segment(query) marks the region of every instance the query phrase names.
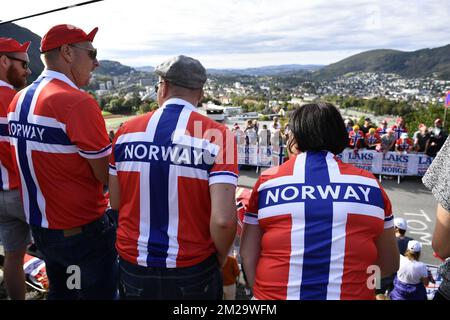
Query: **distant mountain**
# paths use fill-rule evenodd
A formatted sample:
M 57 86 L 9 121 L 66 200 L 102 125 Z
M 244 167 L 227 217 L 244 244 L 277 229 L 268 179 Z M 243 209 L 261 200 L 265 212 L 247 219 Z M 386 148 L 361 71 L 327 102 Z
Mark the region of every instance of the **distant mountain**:
M 128 66 L 122 65 L 120 62 L 108 60 L 103 60 L 99 61 L 100 66 L 99 67 L 95 69 L 94 73 L 97 74 L 103 75 L 114 76 L 126 75 L 130 73 L 131 71 L 135 71 L 134 69 Z
M 406 52 L 395 50 L 374 50 L 365 52 L 352 56 L 314 72 L 313 78 L 317 80 L 328 80 L 352 72 L 367 72 L 396 73 L 402 76 L 410 78 L 417 77 L 424 77 L 436 74 L 438 78 L 445 79 L 450 79 L 450 44 L 442 47 L 431 49 L 423 49 L 411 52 Z
M 262 76 L 273 76 L 288 75 L 292 73 L 296 73 L 300 71 L 312 72 L 318 70 L 325 66 L 319 65 L 304 65 L 293 64 L 289 65 L 267 66 L 255 68 L 235 69 L 208 69 L 207 72 L 214 75 L 239 75 Z
M 151 66 L 144 66 L 142 67 L 135 67 L 136 70 L 144 72 L 148 72 L 153 73 L 153 72 L 155 68 Z
M 31 41 L 30 49 L 29 47 L 28 52 L 30 63 L 30 67 L 32 74 L 29 80 L 30 82 L 36 79 L 44 69 L 44 66 L 40 58 L 40 53 L 39 49 L 40 47 L 41 37 L 29 30 L 12 23 L 8 23 L 10 24 L 0 25 L 0 37 L 6 37 L 13 38 L 22 43 L 27 41 Z

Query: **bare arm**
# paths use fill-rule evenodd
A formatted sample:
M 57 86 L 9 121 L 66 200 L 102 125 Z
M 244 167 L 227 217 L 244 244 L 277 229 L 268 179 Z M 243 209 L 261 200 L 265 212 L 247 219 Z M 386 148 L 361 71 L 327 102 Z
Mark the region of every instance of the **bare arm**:
M 450 257 L 450 213 L 439 204 L 438 203 L 437 211 L 437 215 L 435 227 L 433 235 L 432 244 L 433 249 L 441 258 L 445 259 Z
M 217 183 L 210 186 L 211 204 L 211 211 L 210 230 L 211 236 L 217 250 L 217 254 L 219 263 L 222 268 L 235 237 L 236 233 L 237 220 L 236 217 L 236 210 L 235 191 L 236 187 L 230 184 Z
M 240 253 L 247 280 L 249 284 L 252 288 L 255 280 L 256 269 L 258 261 L 260 256 L 262 232 L 259 225 L 244 224 L 243 232 L 242 232 L 240 248 Z
M 109 175 L 109 186 L 110 202 L 111 208 L 115 210 L 119 210 L 120 204 L 120 189 L 118 177 L 114 175 Z
M 400 256 L 396 239 L 395 237 L 394 228 L 390 228 L 384 230 L 382 234 L 377 240 L 376 244 L 378 253 L 377 264 L 380 268 L 382 278 L 391 275 L 397 271 L 399 267 L 399 256 Z
M 102 182 L 103 185 L 108 185 L 108 170 L 109 172 L 108 166 L 109 156 L 107 156 L 102 158 L 96 159 L 86 159 L 90 165 L 94 174 L 94 175 L 98 181 Z

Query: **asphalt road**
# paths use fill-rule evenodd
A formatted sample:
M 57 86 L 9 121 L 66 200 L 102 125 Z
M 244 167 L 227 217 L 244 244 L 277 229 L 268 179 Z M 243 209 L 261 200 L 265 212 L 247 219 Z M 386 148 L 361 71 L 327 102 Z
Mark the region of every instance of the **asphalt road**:
M 405 177 L 401 179 L 400 184 L 397 183 L 397 178 L 390 180 L 382 179 L 382 185 L 390 198 L 393 208 L 394 217 L 402 217 L 406 219 L 408 224 L 408 228 L 406 235 L 414 239 L 422 242 L 423 246 L 420 260 L 429 265 L 439 265 L 440 261 L 433 256 L 433 251 L 431 245 L 432 235 L 435 223 L 436 202 L 430 191 L 425 188 L 419 177 Z M 239 186 L 252 188 L 256 181 L 259 175 L 254 168 L 247 170 L 240 170 Z

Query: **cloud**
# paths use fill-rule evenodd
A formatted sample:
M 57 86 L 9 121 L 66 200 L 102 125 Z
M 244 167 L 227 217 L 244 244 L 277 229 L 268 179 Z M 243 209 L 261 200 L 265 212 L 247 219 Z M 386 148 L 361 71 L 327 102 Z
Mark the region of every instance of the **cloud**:
M 101 56 L 122 61 L 148 61 L 155 65 L 159 58 L 182 53 L 205 58 L 228 65 L 227 56 L 240 57 L 254 66 L 270 61 L 274 64 L 286 63 L 278 57 L 282 55 L 291 57 L 300 56 L 305 63 L 317 63 L 320 56 L 324 64 L 336 61 L 346 52 L 359 52 L 372 49 L 387 48 L 406 50 L 415 50 L 425 47 L 437 47 L 448 43 L 450 7 L 445 0 L 393 0 L 389 1 L 373 0 L 224 0 L 220 1 L 200 0 L 143 1 L 139 0 L 106 0 L 99 3 L 26 20 L 18 23 L 42 35 L 56 23 L 71 23 L 87 30 L 99 25 L 100 29 L 94 44 L 98 47 Z M 43 0 L 35 1 L 26 1 L 26 11 L 9 9 L 7 15 L 25 15 L 74 3 L 78 1 Z

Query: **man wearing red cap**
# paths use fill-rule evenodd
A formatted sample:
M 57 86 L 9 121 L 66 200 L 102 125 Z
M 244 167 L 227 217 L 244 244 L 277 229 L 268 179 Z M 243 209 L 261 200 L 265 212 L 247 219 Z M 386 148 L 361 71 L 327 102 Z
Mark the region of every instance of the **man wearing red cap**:
M 30 231 L 24 213 L 19 191 L 19 179 L 16 168 L 14 166 L 9 139 L 7 116 L 8 107 L 16 92 L 13 88 L 22 89 L 26 84 L 27 78 L 31 73 L 28 67 L 29 60 L 27 52 L 30 42 L 22 44 L 11 38 L 0 38 L 0 239 L 5 250 L 4 275 L 6 289 L 10 298 L 16 300 L 25 298 L 25 287 L 23 265 L 23 261 L 27 245 L 31 242 Z
M 11 139 L 20 174 L 24 208 L 36 245 L 43 254 L 50 283 L 48 299 L 114 299 L 117 293 L 117 254 L 115 248 L 115 223 L 106 213 L 107 201 L 103 193 L 103 187 L 108 181 L 108 157 L 111 151 L 111 147 L 99 106 L 91 96 L 78 88 L 89 84 L 91 73 L 99 65 L 96 56 L 96 51 L 92 44 L 97 28 L 87 34 L 81 29 L 68 25 L 57 25 L 49 30 L 41 41 L 41 50 L 46 68 L 34 83 L 16 95 L 10 106 L 8 117 Z

